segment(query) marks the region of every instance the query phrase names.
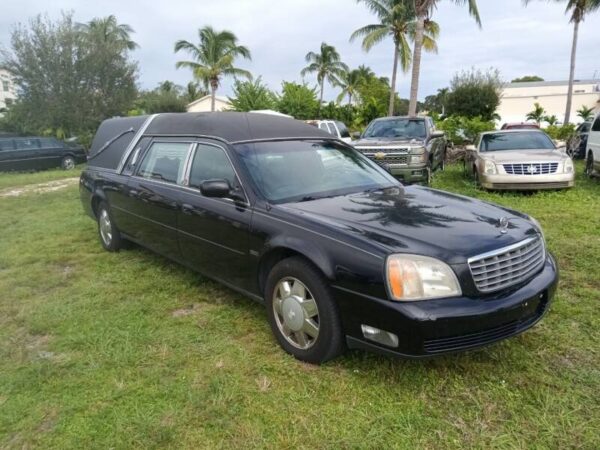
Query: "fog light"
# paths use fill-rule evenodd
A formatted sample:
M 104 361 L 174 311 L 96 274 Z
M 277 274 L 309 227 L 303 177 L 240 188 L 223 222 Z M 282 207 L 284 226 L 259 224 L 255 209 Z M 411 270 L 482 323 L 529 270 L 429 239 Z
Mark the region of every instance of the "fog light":
M 374 327 L 362 324 L 361 327 L 364 337 L 369 340 L 391 347 L 398 347 L 399 342 L 397 335 Z

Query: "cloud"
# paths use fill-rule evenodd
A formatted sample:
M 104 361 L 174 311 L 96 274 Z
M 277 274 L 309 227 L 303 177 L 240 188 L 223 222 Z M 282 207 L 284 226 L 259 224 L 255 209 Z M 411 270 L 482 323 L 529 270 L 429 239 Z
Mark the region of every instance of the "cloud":
M 217 29 L 228 29 L 235 32 L 241 43 L 249 47 L 252 53 L 252 61 L 239 60 L 238 65 L 260 75 L 273 89 L 279 89 L 282 80 L 302 81 L 299 71 L 305 65 L 304 56 L 309 50 L 317 50 L 323 41 L 336 46 L 344 61 L 352 68 L 365 63 L 381 76 L 390 76 L 393 53 L 392 42 L 381 43 L 368 53 L 361 51 L 360 42 L 349 43 L 349 35 L 357 28 L 377 20 L 363 5 L 349 0 L 198 0 L 194 2 L 182 0 L 136 2 L 109 0 L 94 2 L 79 0 L 23 0 L 4 4 L 0 22 L 0 43 L 8 45 L 11 26 L 18 22 L 24 22 L 37 13 L 47 13 L 52 17 L 58 17 L 62 11 L 73 10 L 77 21 L 84 22 L 96 16 L 116 15 L 119 21 L 131 25 L 135 30 L 134 38 L 141 47 L 131 55 L 140 62 L 140 85 L 149 89 L 165 78 L 185 85 L 191 78 L 189 71 L 175 69 L 175 62 L 187 56 L 173 53 L 174 42 L 179 39 L 197 40 L 197 28 L 210 24 Z M 438 54 L 424 54 L 420 83 L 420 98 L 448 85 L 454 72 L 475 66 L 481 68 L 496 66 L 507 80 L 527 74 L 537 74 L 549 80 L 567 79 L 572 30 L 562 4 L 532 2 L 525 8 L 520 0 L 506 0 L 499 2 L 479 0 L 483 28 L 479 29 L 465 7 L 441 0 L 433 18 L 441 25 Z M 596 32 L 600 25 L 600 13 L 588 17 L 580 32 L 576 75 L 580 78 L 591 78 L 596 70 L 600 79 Z M 397 87 L 401 95 L 407 97 L 410 86 L 410 74 L 400 74 Z M 330 100 L 337 96 L 337 91 L 329 85 L 324 96 Z M 225 80 L 222 94 L 229 94 L 231 82 Z M 315 84 L 314 77 L 307 77 L 306 81 Z

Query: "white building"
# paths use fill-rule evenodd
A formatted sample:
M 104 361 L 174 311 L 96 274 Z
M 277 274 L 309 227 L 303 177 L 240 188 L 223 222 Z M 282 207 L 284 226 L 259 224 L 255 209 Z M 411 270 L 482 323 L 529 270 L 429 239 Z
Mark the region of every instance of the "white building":
M 194 101 L 187 105 L 187 112 L 211 112 L 211 97 L 209 94 Z M 231 105 L 226 97 L 216 96 L 215 99 L 215 111 L 223 111 L 231 108 Z
M 562 124 L 564 117 L 566 106 L 568 87 L 568 81 L 543 81 L 541 82 L 528 82 L 510 83 L 504 86 L 501 96 L 501 102 L 497 112 L 501 117 L 500 123 L 521 122 L 526 121 L 526 115 L 534 109 L 534 103 L 538 103 L 546 110 L 546 114 L 550 116 L 555 115 Z M 573 89 L 573 96 L 570 121 L 576 123 L 582 121 L 577 116 L 576 111 L 584 106 L 600 111 L 600 80 L 576 80 Z
M 4 69 L 0 69 L 0 111 L 9 106 L 15 101 L 17 97 L 16 90 L 13 80 L 10 73 Z

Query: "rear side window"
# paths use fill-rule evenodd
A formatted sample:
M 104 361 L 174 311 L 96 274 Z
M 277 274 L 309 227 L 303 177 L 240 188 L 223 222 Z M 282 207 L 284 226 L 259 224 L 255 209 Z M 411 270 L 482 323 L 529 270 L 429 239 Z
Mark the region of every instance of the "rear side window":
M 57 141 L 56 139 L 52 138 L 41 138 L 39 139 L 41 148 L 51 148 L 62 147 L 62 144 Z
M 203 181 L 212 180 L 227 180 L 233 188 L 238 187 L 235 172 L 224 150 L 215 146 L 203 144 L 199 144 L 196 150 L 190 173 L 189 185 L 193 187 L 200 187 Z
M 600 115 L 598 115 L 595 120 L 592 127 L 592 131 L 600 131 Z
M 350 136 L 350 134 L 348 129 L 345 124 L 339 121 L 336 121 L 336 124 L 340 133 L 340 137 L 343 138 L 349 138 Z
M 39 139 L 16 139 L 15 142 L 16 149 L 21 150 L 27 150 L 36 149 L 40 148 L 40 144 Z
M 4 140 L 0 140 L 0 151 L 5 150 L 13 150 L 14 148 L 14 143 L 12 139 L 2 139 Z
M 144 178 L 152 179 L 172 183 L 177 183 L 182 181 L 185 165 L 186 158 L 191 145 L 190 143 L 178 143 L 154 142 L 146 154 L 139 168 L 138 175 Z

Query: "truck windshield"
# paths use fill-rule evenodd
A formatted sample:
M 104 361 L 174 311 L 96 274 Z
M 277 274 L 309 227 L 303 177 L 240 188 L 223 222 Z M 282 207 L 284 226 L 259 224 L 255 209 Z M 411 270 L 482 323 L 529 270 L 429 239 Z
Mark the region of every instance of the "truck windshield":
M 372 122 L 365 131 L 363 138 L 376 138 L 393 139 L 397 138 L 410 139 L 425 139 L 427 135 L 426 132 L 425 121 L 422 119 L 394 118 L 390 119 L 378 120 Z
M 397 180 L 377 165 L 355 150 L 334 142 L 297 140 L 297 141 L 261 142 L 235 145 L 235 149 L 256 186 L 266 199 L 273 203 L 280 203 L 315 200 L 319 198 L 330 197 L 369 190 L 377 190 L 400 185 Z
M 506 133 L 497 133 L 485 134 L 482 138 L 480 147 L 480 151 L 484 152 L 510 150 L 541 150 L 556 149 L 551 139 L 544 132 L 508 132 Z

